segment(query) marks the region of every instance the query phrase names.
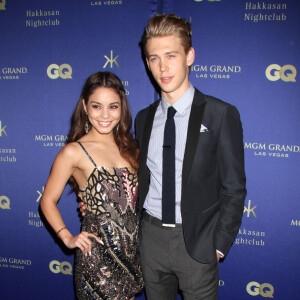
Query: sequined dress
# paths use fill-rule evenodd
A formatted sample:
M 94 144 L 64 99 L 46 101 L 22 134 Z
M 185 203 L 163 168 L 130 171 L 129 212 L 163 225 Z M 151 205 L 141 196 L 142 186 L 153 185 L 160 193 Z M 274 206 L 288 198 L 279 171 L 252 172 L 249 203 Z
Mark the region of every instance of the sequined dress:
M 82 231 L 92 232 L 99 237 L 102 243 L 99 243 L 92 238 L 92 248 L 91 255 L 84 256 L 81 251 L 77 248 L 75 258 L 75 285 L 77 298 L 81 300 L 90 299 L 118 299 L 122 300 L 129 299 L 142 290 L 143 284 L 138 248 L 138 219 L 137 194 L 138 190 L 137 175 L 128 168 L 98 167 L 83 146 L 79 143 L 95 167 L 89 177 L 85 188 L 81 190 L 82 198 L 87 208 L 86 213 L 82 223 Z

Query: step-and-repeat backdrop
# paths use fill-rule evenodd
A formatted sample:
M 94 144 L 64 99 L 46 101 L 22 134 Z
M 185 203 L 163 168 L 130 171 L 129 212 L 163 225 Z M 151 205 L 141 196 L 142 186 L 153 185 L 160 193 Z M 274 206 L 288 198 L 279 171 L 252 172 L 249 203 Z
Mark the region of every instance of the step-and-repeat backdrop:
M 74 299 L 73 282 L 73 252 L 66 250 L 48 227 L 39 211 L 39 204 L 53 160 L 65 143 L 70 124 L 70 118 L 84 82 L 89 75 L 99 70 L 115 72 L 121 79 L 126 89 L 133 116 L 141 109 L 154 101 L 157 95 L 146 72 L 139 45 L 140 39 L 147 20 L 156 13 L 175 13 L 191 21 L 193 29 L 193 45 L 197 54 L 190 76 L 191 82 L 201 91 L 233 104 L 239 109 L 244 129 L 244 143 L 248 193 L 245 204 L 242 226 L 227 258 L 220 266 L 220 299 L 234 300 L 270 298 L 288 300 L 299 299 L 300 205 L 298 192 L 300 152 L 299 90 L 300 48 L 300 3 L 292 0 L 239 1 L 233 0 L 71 0 L 0 0 L 0 273 L 1 299 Z M 81 229 L 77 209 L 76 197 L 67 186 L 58 205 L 66 224 L 75 235 Z M 137 299 L 146 299 L 143 293 Z

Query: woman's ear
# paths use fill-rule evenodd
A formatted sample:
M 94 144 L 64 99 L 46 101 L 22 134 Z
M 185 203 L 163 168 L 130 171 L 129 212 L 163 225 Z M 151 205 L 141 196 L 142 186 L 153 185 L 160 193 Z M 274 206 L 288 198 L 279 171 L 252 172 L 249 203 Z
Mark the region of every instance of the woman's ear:
M 87 112 L 87 108 L 85 104 L 85 100 L 83 98 L 82 101 L 83 108 L 86 114 L 89 114 Z

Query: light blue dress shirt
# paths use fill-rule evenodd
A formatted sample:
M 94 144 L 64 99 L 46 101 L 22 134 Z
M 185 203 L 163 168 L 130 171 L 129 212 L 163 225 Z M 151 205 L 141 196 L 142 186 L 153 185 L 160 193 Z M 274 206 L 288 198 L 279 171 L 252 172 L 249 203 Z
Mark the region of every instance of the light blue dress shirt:
M 162 218 L 162 162 L 163 150 L 164 128 L 167 117 L 167 112 L 169 105 L 163 97 L 157 108 L 154 119 L 149 145 L 147 160 L 147 165 L 150 171 L 150 181 L 149 190 L 145 200 L 144 207 L 149 214 L 161 220 Z M 175 209 L 176 223 L 182 223 L 181 210 L 182 169 L 187 135 L 188 123 L 195 91 L 195 89 L 190 82 L 190 88 L 177 100 L 173 106 L 177 111 L 174 118 L 176 129 L 175 163 L 176 197 L 176 204 Z M 225 256 L 221 251 L 217 250 L 215 251 L 223 257 Z
M 144 207 L 149 214 L 159 219 L 162 219 L 162 163 L 163 149 L 164 129 L 167 116 L 167 112 L 169 105 L 163 97 L 157 108 L 154 119 L 149 145 L 147 160 L 147 165 L 150 171 L 150 180 L 149 191 L 145 200 Z M 189 118 L 195 90 L 191 83 L 189 89 L 177 100 L 173 106 L 177 111 L 174 117 L 176 132 L 175 161 L 176 197 L 176 210 L 175 214 L 176 218 L 176 223 L 182 223 L 181 210 L 181 199 L 182 177 L 182 168 L 186 142 Z

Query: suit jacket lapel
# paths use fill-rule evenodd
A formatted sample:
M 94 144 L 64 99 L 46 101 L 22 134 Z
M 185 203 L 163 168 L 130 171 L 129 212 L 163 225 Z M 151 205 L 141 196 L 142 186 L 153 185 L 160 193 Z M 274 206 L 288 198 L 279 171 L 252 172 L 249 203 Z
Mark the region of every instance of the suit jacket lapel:
M 147 115 L 143 132 L 143 136 L 142 141 L 141 150 L 140 167 L 145 167 L 146 165 L 147 156 L 149 143 L 152 130 L 153 122 L 155 114 L 157 107 L 160 102 L 161 101 L 157 101 L 150 105 L 148 114 Z
M 182 189 L 183 189 L 187 181 L 193 163 L 196 150 L 200 134 L 199 135 L 202 122 L 203 114 L 205 107 L 206 101 L 205 103 L 204 95 L 195 88 L 195 93 L 191 109 L 188 127 L 187 138 L 184 157 L 183 163 L 182 176 Z

